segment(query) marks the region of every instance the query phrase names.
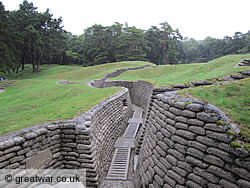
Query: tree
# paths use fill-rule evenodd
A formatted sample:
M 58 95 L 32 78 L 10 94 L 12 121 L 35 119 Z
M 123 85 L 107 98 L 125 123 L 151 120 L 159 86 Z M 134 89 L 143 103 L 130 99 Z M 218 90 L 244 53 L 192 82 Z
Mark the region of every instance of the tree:
M 226 36 L 222 39 L 216 39 L 211 37 L 207 37 L 203 40 L 199 41 L 196 41 L 193 39 L 184 40 L 183 44 L 185 56 L 186 56 L 186 61 L 190 63 L 193 62 L 206 62 L 219 57 L 230 54 L 249 53 L 250 51 L 250 32 L 244 34 L 240 32 L 236 32 L 232 37 L 230 36 Z
M 177 62 L 177 57 L 176 59 L 177 53 L 177 42 L 178 40 L 182 40 L 182 36 L 180 34 L 178 29 L 175 30 L 166 22 L 160 24 L 161 26 L 161 37 L 160 41 L 162 46 L 162 61 L 161 59 L 162 64 L 176 64 Z
M 111 42 L 111 33 L 108 29 L 108 28 L 101 25 L 93 25 L 93 26 L 86 29 L 84 34 L 85 50 L 85 55 L 86 59 L 89 63 L 89 65 L 95 65 L 100 64 L 109 63 L 111 58 L 112 54 L 108 53 L 110 52 Z
M 206 62 L 210 60 L 224 55 L 236 53 L 250 53 L 250 32 L 246 33 L 237 32 L 231 37 L 227 36 L 222 39 L 217 39 L 210 37 L 200 41 L 186 38 L 183 42 L 182 37 L 178 29 L 174 29 L 166 22 L 162 23 L 158 26 L 153 26 L 149 29 L 145 31 L 134 27 L 129 27 L 127 23 L 123 24 L 116 22 L 110 26 L 94 25 L 86 29 L 83 34 L 79 36 L 73 35 L 63 30 L 62 18 L 55 19 L 48 9 L 44 12 L 38 12 L 37 7 L 25 0 L 16 11 L 6 11 L 2 3 L 0 1 L 0 71 L 8 72 L 13 71 L 17 73 L 25 68 L 25 64 L 33 64 L 33 72 L 40 72 L 40 64 L 79 64 L 85 66 L 95 65 L 120 61 L 141 60 L 148 60 L 158 65 L 184 63 L 201 62 Z
M 161 49 L 160 34 L 160 29 L 155 26 L 153 26 L 148 30 L 147 30 L 144 36 L 146 41 L 147 47 L 149 47 L 145 49 L 146 53 L 146 58 L 152 62 L 156 64 L 161 64 L 160 59 L 162 51 Z
M 145 43 L 143 30 L 139 29 L 138 29 L 135 27 L 130 27 L 126 26 L 126 27 L 122 29 L 122 33 L 121 34 L 117 39 L 118 42 L 116 42 L 117 46 L 116 47 L 115 57 L 116 61 L 141 60 L 145 60 L 146 52 L 145 54 L 144 50 L 146 43 Z
M 72 33 L 64 33 L 66 41 L 65 44 L 65 51 L 66 59 L 65 57 L 66 64 L 76 64 L 83 65 L 85 64 L 84 57 L 84 50 L 85 52 L 84 45 L 84 38 L 82 35 L 78 36 L 72 35 Z
M 177 50 L 181 51 L 181 46 L 179 42 L 183 39 L 178 30 L 178 29 L 175 30 L 166 22 L 160 24 L 161 27 L 159 28 L 155 26 L 153 26 L 148 30 L 147 30 L 145 34 L 145 38 L 147 41 L 148 48 L 146 49 L 147 55 L 146 57 L 151 61 L 157 64 L 176 64 L 178 61 L 177 56 L 181 57 Z
M 19 58 L 17 54 L 17 49 L 15 48 L 14 41 L 14 34 L 13 30 L 9 27 L 11 23 L 10 23 L 8 18 L 10 13 L 11 12 L 6 11 L 1 1 L 0 4 L 0 21 L 1 19 L 0 26 L 0 71 L 7 72 L 9 72 L 17 67 L 18 65 Z
M 62 22 L 62 18 L 54 19 L 52 17 L 53 15 L 49 13 L 49 12 L 48 8 L 45 13 L 41 14 L 44 20 L 41 26 L 40 34 L 42 41 L 41 61 L 44 65 L 45 63 L 50 64 L 53 62 L 55 64 L 65 64 L 64 55 L 65 57 L 66 45 L 66 39 L 65 32 L 67 32 L 63 30 Z

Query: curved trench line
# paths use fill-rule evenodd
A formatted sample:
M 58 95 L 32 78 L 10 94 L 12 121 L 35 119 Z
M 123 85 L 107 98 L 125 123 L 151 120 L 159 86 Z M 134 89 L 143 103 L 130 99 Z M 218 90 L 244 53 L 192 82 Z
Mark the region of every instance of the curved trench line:
M 132 104 L 134 109 L 137 106 L 141 107 L 144 112 L 143 118 L 141 118 L 141 125 L 139 125 L 134 135 L 137 134 L 136 139 L 140 140 L 144 140 L 144 136 L 146 128 L 146 117 L 149 112 L 148 108 L 151 101 L 157 94 L 158 97 L 165 96 L 170 99 L 175 99 L 178 101 L 187 103 L 201 103 L 208 110 L 214 112 L 218 114 L 219 118 L 228 123 L 228 126 L 236 133 L 240 132 L 238 126 L 232 123 L 228 117 L 223 112 L 213 105 L 209 104 L 202 103 L 202 102 L 191 98 L 183 98 L 176 95 L 176 91 L 192 87 L 201 87 L 209 85 L 222 84 L 227 84 L 241 79 L 250 77 L 250 70 L 248 70 L 230 74 L 217 79 L 209 79 L 198 81 L 194 81 L 187 84 L 176 84 L 162 88 L 156 88 L 152 83 L 140 80 L 136 81 L 117 80 L 113 81 L 108 81 L 109 78 L 113 78 L 118 76 L 127 71 L 141 69 L 142 69 L 148 66 L 144 66 L 140 67 L 124 69 L 120 69 L 107 74 L 102 78 L 97 80 L 93 80 L 89 82 L 84 82 L 90 87 L 98 88 L 115 87 L 124 87 L 128 89 Z M 133 179 L 131 182 L 131 172 L 133 175 L 134 176 L 137 172 L 130 170 L 124 173 L 126 177 L 122 181 L 118 179 L 114 179 L 110 178 L 112 174 L 112 164 L 117 165 L 112 163 L 111 163 L 109 172 L 107 176 L 102 181 L 100 186 L 101 188 L 112 187 L 121 187 L 134 188 L 136 183 Z M 135 165 L 140 167 L 140 149 L 143 144 L 136 141 L 135 153 L 131 154 L 130 159 L 126 157 L 127 163 L 127 169 L 132 168 L 128 166 L 133 166 L 133 160 L 136 161 Z M 118 137 L 117 144 L 119 141 L 119 147 L 117 148 L 114 147 L 115 151 L 122 145 L 125 143 L 126 147 L 130 152 L 131 149 L 126 145 L 129 141 L 127 137 Z M 75 82 L 67 81 L 62 81 L 61 83 L 67 84 Z M 113 155 L 112 162 L 116 160 L 116 155 Z M 131 143 L 134 143 L 133 139 L 130 138 Z M 130 129 L 132 127 L 128 125 L 127 129 Z M 129 131 L 126 130 L 125 133 Z M 123 158 L 125 160 L 124 155 Z
M 129 71 L 143 69 L 147 67 L 153 67 L 150 65 L 141 66 L 132 68 L 119 69 L 107 74 L 103 78 L 86 82 L 75 82 L 64 80 L 66 81 L 60 81 L 63 83 L 56 83 L 59 84 L 79 84 L 83 83 L 87 84 L 87 86 L 95 88 L 118 87 L 126 87 L 129 91 L 132 104 L 141 107 L 146 114 L 151 96 L 154 95 L 165 93 L 170 96 L 172 96 L 181 100 L 179 96 L 175 94 L 179 90 L 185 89 L 191 87 L 202 87 L 210 85 L 222 85 L 229 84 L 236 81 L 246 78 L 250 78 L 250 69 L 248 70 L 241 71 L 234 73 L 215 79 L 208 79 L 197 81 L 193 81 L 187 84 L 176 84 L 170 85 L 171 87 L 166 86 L 156 88 L 155 85 L 147 81 L 138 80 L 136 81 L 117 80 L 111 81 L 107 81 L 111 78 L 117 77 L 123 73 Z M 226 116 L 224 112 L 223 112 L 213 105 L 211 105 L 223 118 L 226 122 L 230 124 L 232 129 L 237 133 L 239 133 L 239 129 L 237 125 L 233 124 Z M 191 98 L 190 97 L 188 101 L 198 101 Z M 143 117 L 145 118 L 145 113 Z M 187 98 L 183 99 L 187 100 Z
M 141 81 L 106 81 L 110 78 L 116 77 L 125 72 L 130 70 L 122 69 L 123 70 L 118 70 L 108 74 L 101 79 L 92 81 L 88 83 L 90 87 L 103 88 L 108 87 L 119 86 L 128 88 L 129 90 L 132 104 L 136 104 L 136 100 L 133 100 L 133 95 L 137 95 L 133 91 L 135 87 L 139 88 L 143 90 L 143 84 L 147 83 L 150 89 L 144 89 L 144 95 L 145 96 L 144 102 L 145 106 L 137 105 L 144 109 L 144 112 L 148 113 L 148 107 L 150 102 L 150 98 L 155 95 L 164 93 L 170 97 L 174 98 L 181 101 L 190 102 L 201 102 L 191 98 L 182 98 L 176 95 L 177 90 L 180 90 L 191 87 L 203 87 L 208 85 L 223 84 L 228 84 L 235 81 L 246 78 L 250 77 L 250 70 L 243 71 L 235 73 L 216 79 L 209 79 L 198 81 L 191 82 L 190 85 L 178 84 L 172 85 L 172 88 L 155 88 L 155 86 L 149 82 Z M 107 185 L 113 187 L 117 186 L 117 182 L 121 186 L 126 186 L 130 188 L 135 187 L 134 182 L 129 181 L 128 177 L 125 177 L 124 181 L 117 179 L 110 177 L 110 173 L 112 172 L 113 165 L 115 165 L 114 160 L 115 162 L 116 155 L 114 155 L 110 167 L 109 172 L 106 178 L 102 183 L 101 187 L 106 187 Z M 214 112 L 218 114 L 220 119 L 228 123 L 228 125 L 234 132 L 238 134 L 240 130 L 237 125 L 233 124 L 227 116 L 219 109 L 215 106 L 210 104 L 204 104 L 205 108 Z M 142 120 L 142 124 L 135 134 L 138 134 L 141 140 L 144 140 L 144 134 L 139 133 L 142 132 L 146 129 L 144 121 L 145 121 L 147 115 L 144 114 L 144 118 Z M 131 156 L 135 161 L 136 156 L 139 156 L 141 144 L 143 143 L 139 143 L 139 149 L 136 145 L 136 153 Z M 140 95 L 134 98 L 136 99 L 140 98 Z M 142 88 L 138 87 L 142 83 Z M 128 163 L 132 163 L 132 161 L 127 161 Z M 121 136 L 118 140 L 122 139 Z M 129 173 L 128 171 L 124 174 Z M 136 173 L 135 171 L 131 174 Z M 136 166 L 138 165 L 136 161 Z
M 64 80 L 56 82 L 57 85 L 70 84 L 79 84 L 88 83 L 86 82 L 75 82 L 67 80 Z
M 136 70 L 142 69 L 147 67 L 151 67 L 153 65 L 143 65 L 145 66 L 141 66 L 132 68 L 119 69 L 111 72 L 107 74 L 102 78 L 100 79 L 94 80 L 83 82 L 75 82 L 68 80 L 64 80 L 56 82 L 57 85 L 70 84 L 81 84 L 85 83 L 88 86 L 94 88 L 101 88 L 99 87 L 95 87 L 93 84 L 94 82 L 99 81 L 105 82 L 107 80 L 111 78 L 117 77 L 123 73 L 127 71 Z
M 185 89 L 183 88 L 154 88 L 154 85 L 149 82 L 143 81 L 107 81 L 108 79 L 117 74 L 117 76 L 124 72 L 129 70 L 123 69 L 122 70 L 124 71 L 119 71 L 119 70 L 111 72 L 105 76 L 100 80 L 96 80 L 104 84 L 103 86 L 110 87 L 117 86 L 122 87 L 126 87 L 130 89 L 130 94 L 134 101 L 139 100 L 141 104 L 145 106 L 143 106 L 147 111 L 147 105 L 149 105 L 145 102 L 151 98 L 152 100 L 156 94 L 161 94 L 167 97 L 179 99 L 175 97 L 178 96 L 174 94 L 176 90 Z M 250 77 L 250 70 L 246 71 L 244 71 L 244 74 L 240 73 L 234 74 L 234 76 L 230 75 L 230 80 L 232 77 L 233 81 L 241 79 L 246 77 L 244 76 Z M 71 122 L 67 121 L 61 121 L 62 126 L 70 126 L 74 127 L 76 123 L 76 120 Z M 32 139 L 32 137 L 36 133 L 28 132 L 27 131 L 27 135 Z M 54 124 L 48 124 L 48 126 L 52 129 L 50 130 L 55 130 Z M 213 110 L 213 106 L 208 104 L 207 107 L 209 110 Z M 90 120 L 91 116 L 88 116 L 88 120 L 85 116 L 86 119 L 84 123 L 90 122 Z M 198 101 L 190 98 L 186 101 L 183 102 L 187 102 Z M 45 125 L 39 125 L 39 126 L 43 132 L 45 130 L 41 128 Z M 31 127 L 33 128 L 29 128 L 29 130 L 34 129 L 35 131 L 35 127 Z M 95 81 L 91 81 L 91 83 L 95 84 Z M 218 83 L 219 79 L 214 83 Z M 43 134 L 41 131 L 39 134 Z M 139 133 L 137 137 L 140 137 Z M 59 122 L 57 126 L 59 127 Z M 6 137 L 3 139 L 6 140 Z M 195 87 L 198 86 L 197 84 Z M 143 100 L 140 99 L 143 98 Z M 144 116 L 146 116 L 145 113 Z M 10 141 L 9 144 L 11 144 Z M 239 74 L 241 75 L 236 75 Z
M 116 87 L 123 87 L 128 88 L 130 95 L 132 103 L 144 109 L 146 113 L 150 98 L 152 94 L 154 95 L 166 92 L 173 92 L 184 89 L 192 87 L 199 87 L 215 85 L 225 85 L 246 78 L 250 78 L 250 70 L 246 70 L 233 73 L 218 78 L 212 79 L 208 79 L 197 81 L 193 81 L 186 84 L 175 84 L 167 86 L 157 87 L 153 84 L 147 81 L 138 80 L 136 81 L 116 80 L 112 81 L 108 81 L 109 78 L 113 78 L 118 76 L 127 71 L 134 70 L 143 69 L 152 65 L 143 66 L 134 68 L 120 69 L 112 72 L 104 76 L 103 78 L 91 81 L 86 83 L 89 87 L 99 88 Z
M 100 85 L 95 86 L 95 83 L 98 82 L 102 83 L 103 84 L 108 80 L 111 78 L 114 78 L 119 76 L 123 73 L 129 71 L 143 69 L 147 67 L 151 67 L 153 65 L 143 65 L 145 66 L 141 66 L 132 68 L 119 69 L 111 72 L 104 76 L 103 78 L 95 80 L 90 81 L 86 83 L 87 85 L 87 86 L 95 88 L 104 88 L 104 85 L 98 86 Z

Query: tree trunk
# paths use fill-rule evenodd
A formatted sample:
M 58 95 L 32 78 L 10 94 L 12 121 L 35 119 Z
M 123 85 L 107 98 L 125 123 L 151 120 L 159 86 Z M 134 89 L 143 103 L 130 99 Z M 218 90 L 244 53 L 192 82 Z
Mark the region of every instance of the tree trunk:
M 32 61 L 33 69 L 33 73 L 36 72 L 36 64 L 35 59 L 33 53 L 32 55 Z
M 32 63 L 33 67 L 33 72 L 36 72 L 36 67 L 35 62 Z
M 25 60 L 25 55 L 23 55 L 22 60 L 22 72 L 24 70 Z
M 40 72 L 40 57 L 37 61 L 37 72 Z
M 22 72 L 24 69 L 24 61 L 22 64 Z
M 16 69 L 16 75 L 19 71 L 20 66 L 19 65 Z
M 40 72 L 40 62 L 42 58 L 43 52 L 44 47 L 42 47 L 42 50 L 39 55 L 39 51 L 37 51 L 37 72 Z

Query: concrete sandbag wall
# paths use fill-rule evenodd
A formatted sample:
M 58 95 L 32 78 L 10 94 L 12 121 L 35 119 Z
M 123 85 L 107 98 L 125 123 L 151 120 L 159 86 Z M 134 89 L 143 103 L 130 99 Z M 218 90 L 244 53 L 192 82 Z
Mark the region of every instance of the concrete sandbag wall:
M 214 106 L 200 101 L 187 98 L 182 98 L 170 92 L 152 96 L 145 123 L 145 135 L 138 161 L 136 178 L 137 187 L 162 188 L 174 187 L 179 188 L 189 187 L 196 188 L 207 187 L 211 188 L 224 187 L 228 188 L 233 187 L 250 187 L 250 173 L 249 152 L 244 148 L 234 148 L 229 144 L 236 138 L 228 134 L 228 130 L 237 134 L 239 130 L 237 126 L 231 123 L 224 113 Z
M 87 187 L 97 187 L 105 176 L 108 170 L 112 157 L 113 146 L 117 138 L 123 134 L 127 126 L 127 123 L 132 114 L 132 110 L 130 98 L 128 90 L 124 88 L 124 90 L 114 95 L 91 108 L 91 109 L 82 115 L 71 120 L 61 121 L 28 128 L 16 133 L 0 136 L 0 169 L 19 168 L 29 169 L 34 168 L 47 168 L 86 169 L 87 177 Z M 3 181 L 4 182 L 0 182 L 0 187 L 7 183 Z

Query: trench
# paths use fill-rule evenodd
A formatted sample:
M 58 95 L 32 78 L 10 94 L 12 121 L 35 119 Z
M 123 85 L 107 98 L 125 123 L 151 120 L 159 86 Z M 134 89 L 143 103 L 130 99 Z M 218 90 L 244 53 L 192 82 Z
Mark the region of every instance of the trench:
M 128 88 L 133 106 L 134 113 L 132 118 L 128 121 L 128 126 L 123 136 L 118 138 L 114 147 L 114 154 L 109 169 L 107 176 L 101 184 L 100 187 L 103 188 L 109 187 L 110 188 L 133 188 L 139 185 L 136 182 L 136 170 L 139 156 L 140 148 L 143 142 L 144 138 L 144 133 L 146 128 L 144 122 L 146 118 L 146 114 L 148 111 L 151 96 L 155 96 L 163 93 L 171 95 L 175 95 L 176 91 L 191 87 L 202 87 L 210 85 L 224 85 L 242 79 L 250 77 L 250 70 L 240 72 L 225 76 L 221 78 L 217 79 L 210 79 L 192 82 L 188 84 L 174 84 L 169 87 L 159 88 L 155 88 L 153 84 L 143 81 L 108 81 L 109 77 L 110 78 L 116 77 L 122 73 L 130 70 L 126 70 L 122 69 L 114 72 L 107 75 L 102 79 L 92 81 L 88 84 L 92 87 L 102 88 L 109 87 L 124 87 Z M 236 125 L 232 127 L 235 132 L 240 132 Z M 141 133 L 142 134 L 138 135 L 139 128 Z M 144 67 L 139 67 L 135 69 L 146 68 Z M 225 120 L 230 123 L 230 119 Z M 138 165 L 142 165 L 142 162 L 141 163 Z M 196 185 L 197 184 L 193 184 L 192 186 Z
M 155 160 L 161 155 L 167 152 L 173 151 L 179 155 L 170 155 L 164 159 L 174 163 L 178 156 L 181 160 L 182 155 L 176 150 L 172 149 L 160 149 L 162 146 L 167 148 L 166 144 L 174 143 L 172 139 L 168 139 L 167 142 L 148 150 L 152 145 L 162 138 L 161 134 L 156 134 L 155 130 L 162 124 L 164 128 L 169 126 L 161 119 L 170 114 L 167 105 L 171 106 L 172 113 L 176 113 L 176 117 L 181 109 L 183 110 L 184 115 L 192 116 L 198 112 L 190 112 L 187 114 L 182 108 L 186 108 L 185 103 L 194 103 L 195 107 L 199 102 L 190 99 L 182 101 L 174 93 L 178 90 L 184 89 L 190 87 L 201 87 L 216 84 L 225 84 L 245 78 L 250 77 L 250 70 L 236 73 L 214 80 L 211 79 L 193 82 L 186 84 L 176 84 L 169 87 L 159 88 L 155 88 L 153 84 L 145 81 L 110 81 L 107 79 L 115 77 L 126 71 L 130 71 L 146 67 L 145 66 L 135 68 L 118 70 L 110 73 L 103 78 L 98 80 L 94 80 L 86 84 L 92 87 L 102 88 L 109 87 L 123 87 L 128 89 L 125 92 L 118 94 L 112 100 L 104 101 L 99 105 L 103 107 L 97 116 L 94 116 L 98 107 L 93 107 L 88 113 L 69 121 L 59 121 L 52 124 L 29 128 L 13 140 L 9 137 L 4 137 L 4 142 L 0 139 L 0 168 L 8 166 L 12 168 L 27 167 L 27 163 L 37 166 L 38 164 L 33 159 L 40 156 L 43 149 L 48 156 L 48 167 L 59 168 L 85 168 L 88 170 L 87 181 L 87 187 L 130 188 L 145 186 L 155 187 L 159 184 L 165 183 L 176 183 L 177 179 L 181 177 L 176 171 L 185 172 L 178 167 L 174 166 L 171 170 L 164 172 L 170 176 L 167 178 L 168 182 L 163 177 L 159 177 L 161 173 L 160 167 L 156 165 L 152 171 L 152 167 L 145 171 L 153 161 L 148 159 L 151 157 Z M 228 178 L 231 172 L 220 171 L 214 175 L 220 178 L 219 183 L 225 187 L 233 187 L 237 183 L 238 187 L 249 187 L 250 178 L 246 166 L 250 164 L 243 161 L 242 166 L 233 169 L 241 177 L 233 178 Z M 131 101 L 133 114 L 130 118 L 117 119 L 112 110 L 114 103 L 124 107 L 115 109 L 117 111 L 121 110 L 123 114 L 129 111 L 126 106 L 126 103 Z M 195 187 L 205 187 L 208 185 L 199 185 L 192 178 L 197 176 L 195 170 L 190 176 L 181 179 L 179 188 L 187 185 Z M 183 131 L 185 123 L 178 123 L 178 127 L 183 126 L 178 131 L 178 135 L 173 135 L 174 140 L 177 144 L 184 134 L 179 133 L 188 133 L 192 136 L 194 133 Z M 220 111 L 208 104 L 201 104 L 206 108 L 211 111 L 218 113 L 221 119 L 225 117 Z M 207 169 L 212 173 L 227 162 L 222 161 L 222 163 L 215 163 Z M 187 162 L 198 162 L 197 155 L 193 158 L 188 155 Z M 168 123 L 173 123 L 173 121 L 185 121 L 184 117 L 175 119 L 173 115 L 173 120 L 167 119 Z M 238 155 L 234 158 L 241 161 L 243 160 L 237 156 L 246 156 L 243 153 L 232 151 L 232 153 Z M 141 154 L 143 152 L 153 156 L 145 159 Z M 222 136 L 224 130 L 219 126 L 220 130 L 215 134 Z M 99 162 L 103 159 L 100 169 L 97 171 L 96 162 L 101 163 Z M 158 156 L 151 152 L 153 149 L 158 149 Z M 221 161 L 213 153 L 208 156 Z M 73 82 L 65 81 L 58 84 L 74 84 Z M 174 133 L 177 126 L 168 127 Z M 198 146 L 202 149 L 210 146 L 205 146 L 199 143 Z M 149 178 L 149 172 L 156 174 L 154 177 Z M 195 152 L 198 149 L 190 149 L 189 153 Z M 209 136 L 213 137 L 211 130 L 208 130 Z M 104 137 L 106 131 L 111 137 Z M 92 151 L 96 144 L 98 147 L 96 151 Z M 149 136 L 145 142 L 144 134 Z M 204 115 L 206 112 L 199 112 L 199 115 Z M 212 153 L 216 148 L 209 148 Z M 219 151 L 229 155 L 225 150 Z M 195 131 L 203 130 L 204 128 L 195 129 Z M 107 140 L 109 147 L 104 144 Z M 102 152 L 107 149 L 108 154 Z M 229 160 L 225 154 L 225 161 Z M 97 122 L 102 122 L 101 127 Z M 152 120 L 151 125 L 147 123 Z M 123 127 L 118 124 L 125 124 Z M 125 101 L 128 97 L 130 101 Z M 218 178 L 214 178 L 215 183 Z M 154 125 L 155 120 L 158 124 Z M 225 138 L 220 136 L 218 139 Z M 237 132 L 237 126 L 234 131 Z M 163 133 L 167 133 L 165 129 Z M 204 163 L 196 163 L 200 165 Z M 110 166 L 107 168 L 102 166 Z M 222 149 L 218 147 L 217 150 Z
M 138 143 L 136 139 L 137 134 L 143 123 L 143 119 L 145 115 L 151 95 L 153 91 L 154 85 L 148 82 L 142 81 L 108 81 L 109 78 L 114 78 L 127 71 L 131 71 L 141 69 L 148 67 L 147 64 L 146 66 L 124 69 L 117 70 L 110 73 L 106 75 L 101 79 L 92 81 L 87 84 L 91 87 L 99 88 L 114 87 L 124 87 L 128 89 L 132 105 L 132 109 L 133 113 L 132 117 L 128 120 L 128 125 L 123 135 L 116 140 L 113 151 L 113 155 L 111 163 L 108 172 L 106 176 L 100 185 L 101 188 L 134 188 L 134 179 L 137 162 L 138 154 L 136 150 Z

